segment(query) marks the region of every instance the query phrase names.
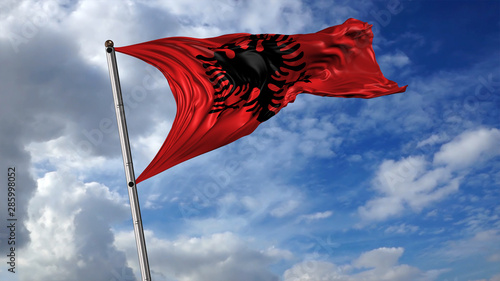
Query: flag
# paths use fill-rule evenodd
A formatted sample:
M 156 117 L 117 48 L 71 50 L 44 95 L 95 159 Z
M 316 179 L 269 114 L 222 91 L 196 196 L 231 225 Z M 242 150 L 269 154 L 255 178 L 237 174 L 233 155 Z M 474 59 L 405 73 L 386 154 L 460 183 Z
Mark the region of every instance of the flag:
M 124 47 L 117 47 L 116 51 L 136 57 L 158 68 L 167 79 L 177 105 L 177 112 L 171 129 L 159 151 L 152 161 L 137 179 L 138 183 L 184 161 L 223 146 L 251 133 L 263 122 L 275 115 L 289 103 L 294 101 L 298 93 L 307 93 L 321 96 L 338 97 L 372 98 L 406 91 L 406 86 L 402 87 L 384 77 L 376 61 L 372 45 L 371 25 L 355 19 L 349 19 L 341 25 L 330 27 L 315 33 L 290 35 L 274 34 L 252 34 L 240 33 L 202 39 L 183 37 L 166 38 Z

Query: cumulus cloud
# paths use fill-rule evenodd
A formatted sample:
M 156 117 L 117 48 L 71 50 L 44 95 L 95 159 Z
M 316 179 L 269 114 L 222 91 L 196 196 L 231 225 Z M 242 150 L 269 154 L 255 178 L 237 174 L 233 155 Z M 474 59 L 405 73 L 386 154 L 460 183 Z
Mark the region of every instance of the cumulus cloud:
M 23 269 L 20 273 L 23 280 L 29 280 L 35 276 L 39 281 L 48 280 L 135 280 L 131 269 L 128 265 L 124 253 L 114 246 L 114 236 L 111 230 L 111 223 L 118 223 L 128 219 L 130 211 L 125 199 L 102 184 L 92 182 L 86 183 L 79 181 L 71 175 L 55 172 L 50 172 L 38 180 L 38 188 L 29 205 L 29 217 L 26 224 L 30 232 L 31 244 L 19 254 Z
M 500 155 L 500 150 L 497 145 L 500 141 L 500 131 L 496 129 L 481 129 L 463 132 L 449 142 L 442 145 L 440 149 L 434 156 L 433 162 L 428 161 L 422 156 L 410 156 L 398 161 L 386 160 L 380 165 L 373 183 L 373 188 L 379 194 L 371 199 L 363 206 L 359 207 L 358 212 L 362 219 L 368 221 L 378 221 L 393 217 L 399 216 L 408 209 L 418 212 L 432 203 L 443 199 L 458 190 L 460 182 L 467 172 L 461 171 L 466 168 L 473 169 L 473 164 L 483 163 L 494 157 Z
M 1 170 L 6 171 L 9 166 L 15 166 L 18 173 L 16 178 L 22 188 L 17 195 L 16 217 L 18 221 L 16 231 L 16 245 L 21 253 L 22 262 L 30 265 L 26 271 L 40 276 L 40 280 L 119 280 L 118 275 L 130 275 L 131 271 L 125 263 L 124 255 L 109 245 L 114 238 L 110 226 L 130 217 L 130 211 L 125 212 L 125 217 L 119 218 L 112 214 L 124 203 L 114 196 L 108 187 L 93 181 L 104 179 L 103 174 L 114 174 L 122 171 L 116 129 L 103 43 L 105 39 L 113 38 L 125 43 L 124 38 L 135 39 L 161 30 L 144 28 L 143 20 L 134 22 L 134 18 L 152 19 L 154 13 L 142 14 L 147 7 L 138 7 L 131 10 L 126 7 L 127 3 L 100 3 L 93 1 L 26 1 L 2 1 L 0 24 L 0 59 L 4 67 L 0 68 L 1 93 L 0 134 L 5 137 L 0 146 Z M 0 252 L 5 253 L 4 232 L 3 228 L 0 232 Z M 5 218 L 6 200 L 0 200 L 0 214 Z M 136 122 L 129 122 L 129 128 L 148 128 L 136 126 Z M 164 13 L 161 18 L 168 23 L 168 14 Z M 98 202 L 111 209 L 95 207 Z M 40 178 L 38 184 L 34 178 Z
M 204 281 L 209 280 L 232 281 L 236 280 L 249 281 L 276 281 L 280 279 L 268 269 L 270 265 L 282 259 L 288 259 L 293 256 L 289 251 L 278 249 L 273 247 L 261 250 L 250 248 L 247 241 L 230 232 L 216 233 L 208 236 L 196 237 L 182 237 L 175 240 L 169 240 L 158 238 L 152 231 L 147 231 L 146 235 L 148 243 L 148 254 L 151 261 L 150 264 L 154 280 Z M 125 251 L 129 260 L 137 259 L 133 232 L 121 232 L 116 235 L 115 247 Z
M 400 247 L 396 248 L 389 248 L 383 247 L 362 253 L 359 257 L 348 264 L 340 265 L 325 261 L 310 260 L 296 264 L 291 268 L 285 271 L 283 276 L 285 281 L 305 281 L 328 280 L 351 281 L 375 280 L 392 281 L 400 281 L 415 280 L 430 281 L 434 280 L 442 273 L 447 270 L 437 270 L 423 271 L 415 267 L 404 264 L 400 264 L 399 260 L 403 254 L 404 249 Z
M 383 162 L 380 166 L 373 184 L 374 189 L 381 195 L 369 200 L 364 206 L 359 207 L 358 211 L 362 219 L 367 220 L 384 220 L 388 218 L 400 215 L 409 207 L 418 212 L 431 203 L 437 201 L 458 190 L 459 179 L 453 177 L 450 170 L 442 168 L 428 170 L 430 164 L 422 157 L 409 157 L 399 161 L 387 160 Z
M 336 265 L 332 263 L 323 261 L 306 261 L 295 265 L 291 268 L 285 271 L 283 276 L 285 281 L 299 281 L 328 280 L 347 280 L 343 268 Z
M 38 52 L 30 53 L 20 53 L 21 45 L 26 46 L 27 42 L 32 41 L 40 32 L 40 28 L 46 24 L 48 10 L 44 4 L 38 3 L 30 7 L 20 1 L 7 1 L 2 3 L 0 22 L 0 60 L 2 64 L 0 71 L 0 83 L 2 87 L 0 94 L 1 103 L 0 108 L 0 133 L 2 140 L 0 147 L 0 168 L 6 176 L 8 168 L 16 168 L 16 181 L 19 187 L 16 191 L 16 219 L 18 220 L 16 230 L 17 246 L 22 247 L 30 243 L 30 236 L 26 226 L 28 202 L 36 189 L 36 183 L 30 170 L 31 156 L 23 147 L 34 139 L 42 141 L 52 138 L 52 134 L 60 134 L 64 127 L 64 123 L 48 114 L 43 114 L 44 109 L 37 107 L 44 102 L 32 92 L 35 88 L 33 83 L 25 78 L 31 77 L 40 85 L 46 82 L 46 76 L 39 72 L 40 68 L 39 64 L 29 64 L 25 62 L 45 62 L 44 57 L 37 57 Z M 5 252 L 8 245 L 3 238 L 7 236 L 3 227 L 0 231 L 0 252 Z M 0 217 L 7 217 L 7 200 L 0 200 Z M 43 15 L 36 15 L 40 11 L 45 11 Z M 6 178 L 2 176 L 0 180 L 6 182 Z M 43 46 L 37 46 L 40 50 L 44 50 Z M 2 199 L 6 195 L 2 193 Z

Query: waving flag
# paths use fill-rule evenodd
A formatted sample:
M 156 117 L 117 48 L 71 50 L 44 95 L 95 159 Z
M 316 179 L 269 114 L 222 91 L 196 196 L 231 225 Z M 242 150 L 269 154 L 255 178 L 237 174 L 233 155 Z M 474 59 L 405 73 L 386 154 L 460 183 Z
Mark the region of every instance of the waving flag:
M 180 37 L 166 38 L 124 47 L 117 47 L 116 51 L 137 57 L 158 68 L 167 79 L 177 104 L 177 112 L 170 132 L 156 156 L 135 182 L 140 182 L 184 161 L 230 143 L 253 132 L 262 123 L 276 114 L 289 103 L 294 101 L 298 93 L 307 93 L 322 96 L 339 97 L 372 98 L 406 91 L 406 87 L 401 87 L 384 77 L 376 61 L 372 45 L 371 25 L 354 19 L 349 19 L 341 25 L 330 27 L 316 33 L 291 35 L 271 34 L 254 35 L 242 33 L 203 39 Z

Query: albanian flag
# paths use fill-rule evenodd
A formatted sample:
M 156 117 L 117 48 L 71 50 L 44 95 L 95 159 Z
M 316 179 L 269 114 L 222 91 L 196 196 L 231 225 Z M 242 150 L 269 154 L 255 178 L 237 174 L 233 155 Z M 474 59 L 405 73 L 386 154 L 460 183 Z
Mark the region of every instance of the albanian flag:
M 294 101 L 298 93 L 307 93 L 322 96 L 339 97 L 372 98 L 406 91 L 406 87 L 399 87 L 396 83 L 385 78 L 379 69 L 371 43 L 373 36 L 370 25 L 355 19 L 349 19 L 341 25 L 330 27 L 316 33 L 291 35 L 271 34 L 254 35 L 242 33 L 203 39 L 180 37 L 166 38 L 124 47 L 119 47 L 115 50 L 136 57 L 158 68 L 166 77 L 177 104 L 177 112 L 170 132 L 156 156 L 135 182 L 140 182 L 184 161 L 223 146 L 251 133 L 262 123 L 276 114 L 289 103 Z

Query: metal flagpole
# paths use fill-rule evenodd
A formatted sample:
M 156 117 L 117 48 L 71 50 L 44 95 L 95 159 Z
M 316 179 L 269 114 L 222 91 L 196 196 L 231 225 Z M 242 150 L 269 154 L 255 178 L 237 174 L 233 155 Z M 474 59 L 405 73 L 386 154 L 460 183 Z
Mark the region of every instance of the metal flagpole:
M 105 43 L 108 66 L 111 82 L 114 100 L 121 145 L 124 165 L 127 183 L 132 216 L 134 224 L 134 230 L 138 254 L 141 273 L 143 281 L 151 281 L 151 278 L 145 240 L 140 209 L 136 185 L 131 152 L 129 141 L 124 108 L 119 78 L 113 41 L 107 40 Z

